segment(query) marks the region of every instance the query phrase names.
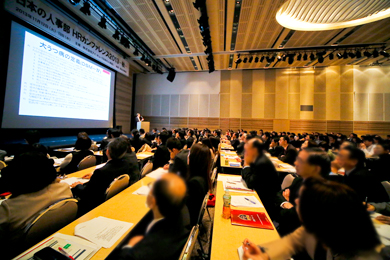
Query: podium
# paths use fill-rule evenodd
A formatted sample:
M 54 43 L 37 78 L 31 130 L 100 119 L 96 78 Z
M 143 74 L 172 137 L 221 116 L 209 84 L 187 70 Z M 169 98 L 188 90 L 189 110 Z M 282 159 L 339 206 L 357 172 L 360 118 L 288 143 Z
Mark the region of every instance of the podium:
M 140 130 L 141 128 L 145 130 L 145 132 L 150 132 L 150 122 L 143 121 L 141 122 L 137 122 L 137 130 Z

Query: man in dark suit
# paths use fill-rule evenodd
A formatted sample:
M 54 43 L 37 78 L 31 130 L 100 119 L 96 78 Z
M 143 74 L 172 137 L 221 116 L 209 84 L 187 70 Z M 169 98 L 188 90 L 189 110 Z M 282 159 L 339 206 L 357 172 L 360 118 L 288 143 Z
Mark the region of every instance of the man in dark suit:
M 271 140 L 268 151 L 269 152 L 271 156 L 275 157 L 279 157 L 283 152 L 283 147 L 279 146 L 279 138 L 277 137 L 273 137 L 275 138 L 271 138 Z
M 165 169 L 169 170 L 169 172 L 177 174 L 185 179 L 187 178 L 188 159 L 188 155 L 189 151 L 190 150 L 184 149 L 183 150 L 180 142 L 177 138 L 171 137 L 167 140 L 167 147 L 170 153 L 170 158 L 171 160 L 169 166 L 168 164 L 164 166 L 164 170 Z
M 130 140 L 132 147 L 134 147 L 136 154 L 140 148 L 145 144 L 145 142 L 144 140 L 140 138 L 140 134 L 138 130 L 137 129 L 133 129 L 132 132 L 132 136 L 133 136 Z
M 157 141 L 162 143 L 157 147 L 155 154 L 154 155 L 153 166 L 153 170 L 162 167 L 167 164 L 170 159 L 170 153 L 167 147 L 166 146 L 167 139 L 169 138 L 169 135 L 167 131 L 162 131 L 159 135 L 158 133 Z
M 265 132 L 262 136 L 262 139 L 264 144 L 264 148 L 267 152 L 268 151 L 271 143 L 271 136 L 269 132 Z
M 245 146 L 244 165 L 243 169 L 241 173 L 243 179 L 246 183 L 248 187 L 255 190 L 261 199 L 263 204 L 271 218 L 273 220 L 275 210 L 274 203 L 277 192 L 280 190 L 280 184 L 278 179 L 278 175 L 274 166 L 272 162 L 265 156 L 264 151 L 264 147 L 262 141 L 258 138 L 253 138 L 249 140 Z
M 74 196 L 80 198 L 79 207 L 79 216 L 93 209 L 105 201 L 105 192 L 114 179 L 124 174 L 129 174 L 129 166 L 127 162 L 122 159 L 126 152 L 128 147 L 127 142 L 121 138 L 116 138 L 110 142 L 107 149 L 106 154 L 108 158 L 106 165 L 99 169 L 96 169 L 93 174 L 88 174 L 82 177 L 91 180 L 83 186 L 81 182 L 73 183 L 71 186 Z
M 187 149 L 190 149 L 193 144 L 195 140 L 194 135 L 194 131 L 192 130 L 188 130 L 187 136 L 188 136 L 186 141 Z
M 116 259 L 137 260 L 165 260 L 178 259 L 188 237 L 189 233 L 185 226 L 181 212 L 184 205 L 184 200 L 186 193 L 186 186 L 182 178 L 174 174 L 166 174 L 154 183 L 147 197 L 146 204 L 151 210 L 134 228 L 129 235 L 129 240 L 126 246 L 124 246 Z
M 110 129 L 106 132 L 109 132 L 110 136 L 110 137 L 107 138 L 102 140 L 101 144 L 99 148 L 99 149 L 103 151 L 103 157 L 102 162 L 106 162 L 108 159 L 106 153 L 107 147 L 110 142 L 116 138 L 117 138 L 123 133 L 118 129 Z
M 293 145 L 289 144 L 289 137 L 285 135 L 285 136 L 280 137 L 279 141 L 279 145 L 284 148 L 283 149 L 281 154 L 279 154 L 278 158 L 282 161 L 291 165 L 294 165 L 294 163 L 296 159 L 298 153 L 296 149 Z
M 240 141 L 238 137 L 239 137 L 238 134 L 239 133 L 234 132 L 236 133 L 233 133 L 231 140 L 231 144 L 233 147 L 236 152 L 238 146 L 240 143 Z
M 40 152 L 46 155 L 49 151 L 49 149 L 45 146 L 39 143 L 41 138 L 40 133 L 38 130 L 28 130 L 25 134 L 25 140 L 26 144 L 22 144 L 18 145 L 17 146 L 15 150 L 15 157 L 17 157 L 22 154 L 24 153 L 31 152 Z
M 278 232 L 283 236 L 293 231 L 301 225 L 301 223 L 297 214 L 295 200 L 297 198 L 299 190 L 304 179 L 311 177 L 320 177 L 330 179 L 329 173 L 331 172 L 331 162 L 327 153 L 319 148 L 305 148 L 299 153 L 295 163 L 297 174 L 300 176 L 295 178 L 290 186 L 283 190 L 279 191 L 276 197 L 276 206 L 279 208 L 278 221 L 280 225 Z
M 129 167 L 129 172 L 130 180 L 129 185 L 131 185 L 138 181 L 140 178 L 140 171 L 137 157 L 135 152 L 132 151 L 132 147 L 130 139 L 125 135 L 121 135 L 120 138 L 124 139 L 127 143 L 128 147 L 127 146 L 127 151 L 123 157 L 122 159 L 128 163 Z

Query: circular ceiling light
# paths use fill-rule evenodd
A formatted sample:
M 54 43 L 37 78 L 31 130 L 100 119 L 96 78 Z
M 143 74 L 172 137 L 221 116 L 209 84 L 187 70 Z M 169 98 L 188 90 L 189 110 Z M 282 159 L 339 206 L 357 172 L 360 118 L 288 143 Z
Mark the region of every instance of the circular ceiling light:
M 390 0 L 320 0 L 289 0 L 283 4 L 276 14 L 276 18 L 279 24 L 290 29 L 304 31 L 317 31 L 337 29 L 356 26 L 376 21 L 390 17 Z

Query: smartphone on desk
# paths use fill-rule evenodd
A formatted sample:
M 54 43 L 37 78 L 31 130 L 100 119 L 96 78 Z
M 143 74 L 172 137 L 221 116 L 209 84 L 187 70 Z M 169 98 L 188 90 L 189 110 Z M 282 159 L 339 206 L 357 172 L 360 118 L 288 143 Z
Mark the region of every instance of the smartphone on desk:
M 50 247 L 46 247 L 34 254 L 33 259 L 36 260 L 70 260 L 70 258 L 59 252 Z

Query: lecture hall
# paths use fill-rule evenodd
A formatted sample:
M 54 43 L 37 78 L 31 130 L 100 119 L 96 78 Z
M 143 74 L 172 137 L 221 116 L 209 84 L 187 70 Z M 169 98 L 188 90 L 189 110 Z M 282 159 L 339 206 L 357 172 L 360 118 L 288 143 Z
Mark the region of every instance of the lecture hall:
M 0 82 L 0 260 L 32 260 L 380 260 L 390 260 L 390 0 L 3 0 L 1 5 Z

